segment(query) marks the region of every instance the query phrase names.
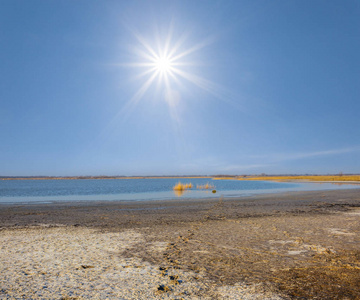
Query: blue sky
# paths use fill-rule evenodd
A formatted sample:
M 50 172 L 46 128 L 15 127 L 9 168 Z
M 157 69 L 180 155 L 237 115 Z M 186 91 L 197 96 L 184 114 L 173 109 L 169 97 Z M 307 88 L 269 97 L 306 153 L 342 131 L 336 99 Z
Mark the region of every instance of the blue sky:
M 78 1 L 1 0 L 0 8 L 0 176 L 65 175 L 146 175 L 292 173 L 360 173 L 360 1 L 354 1 Z M 163 57 L 166 61 L 166 68 L 158 66 Z

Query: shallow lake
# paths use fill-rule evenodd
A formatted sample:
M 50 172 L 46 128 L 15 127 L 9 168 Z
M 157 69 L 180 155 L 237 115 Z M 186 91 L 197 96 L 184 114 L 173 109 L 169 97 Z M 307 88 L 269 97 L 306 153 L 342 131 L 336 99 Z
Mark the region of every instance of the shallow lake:
M 352 184 L 339 185 L 328 183 L 290 183 L 263 181 L 216 180 L 208 178 L 149 178 L 147 179 L 76 179 L 68 180 L 64 179 L 58 180 L 0 180 L 0 203 L 31 203 L 61 201 L 83 201 L 92 200 L 96 201 L 101 200 L 114 201 L 119 200 L 123 201 L 160 200 L 190 198 L 231 197 L 238 197 L 252 195 L 262 193 L 272 193 L 293 191 L 320 190 L 351 188 L 360 188 L 360 185 Z M 193 188 L 181 193 L 173 191 L 173 188 L 177 182 L 188 183 L 192 183 Z M 195 188 L 198 186 L 206 184 L 207 183 L 215 187 L 207 190 Z M 216 194 L 211 191 L 216 189 Z

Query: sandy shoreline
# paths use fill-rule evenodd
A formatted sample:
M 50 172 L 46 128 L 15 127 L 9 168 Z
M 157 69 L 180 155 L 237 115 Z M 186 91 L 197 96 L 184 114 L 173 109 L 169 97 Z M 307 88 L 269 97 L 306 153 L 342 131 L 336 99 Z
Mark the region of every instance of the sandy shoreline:
M 300 192 L 252 196 L 239 199 L 222 199 L 137 202 L 90 202 L 20 205 L 0 205 L 0 299 L 266 299 L 360 299 L 360 189 L 347 190 Z

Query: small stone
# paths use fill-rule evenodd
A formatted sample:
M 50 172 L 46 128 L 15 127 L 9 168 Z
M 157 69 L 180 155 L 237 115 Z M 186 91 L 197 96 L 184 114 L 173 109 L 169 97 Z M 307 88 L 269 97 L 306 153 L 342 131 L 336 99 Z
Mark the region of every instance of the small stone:
M 159 285 L 157 289 L 159 292 L 169 292 L 171 289 L 165 285 Z
M 94 266 L 88 265 L 81 265 L 81 268 L 86 269 L 90 268 L 94 268 Z

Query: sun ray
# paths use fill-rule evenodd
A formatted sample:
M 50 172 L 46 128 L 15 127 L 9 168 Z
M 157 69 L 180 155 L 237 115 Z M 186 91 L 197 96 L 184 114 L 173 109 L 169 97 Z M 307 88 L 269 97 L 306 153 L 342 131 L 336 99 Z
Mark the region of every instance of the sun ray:
M 173 57 L 175 53 L 177 53 L 179 49 L 184 43 L 188 37 L 188 34 L 183 34 L 176 42 L 172 48 L 170 49 L 169 56 L 172 57 Z
M 156 73 L 158 72 L 154 72 L 150 78 L 145 82 L 135 94 L 123 109 L 122 111 L 125 115 L 126 114 L 136 105 L 146 92 L 149 88 L 158 74 Z
M 166 39 L 164 47 L 164 54 L 166 55 L 170 55 L 168 54 L 171 42 L 172 36 L 172 29 L 170 26 L 169 32 Z
M 134 77 L 136 78 L 133 79 L 140 79 L 151 73 L 154 73 L 155 69 L 154 68 L 150 68 L 146 70 Z
M 239 110 L 241 111 L 244 109 L 238 104 L 239 103 L 232 100 L 234 98 L 230 93 L 230 92 L 221 87 L 221 86 L 194 74 L 189 73 L 182 70 L 176 69 L 178 68 L 173 68 L 173 72 L 190 82 L 194 84 L 200 88 L 213 95 L 218 99 L 227 103 Z
M 149 55 L 151 54 L 144 52 L 146 51 L 139 50 L 138 49 L 135 53 L 145 61 L 148 62 L 153 60 L 156 59 L 157 56 Z
M 213 43 L 213 39 L 209 38 L 200 43 L 199 43 L 189 49 L 186 50 L 182 52 L 175 56 L 173 56 L 173 60 L 177 60 L 184 57 L 205 47 L 212 43 Z
M 154 58 L 158 57 L 158 53 L 155 52 L 155 51 L 146 41 L 140 34 L 135 34 L 135 36 L 138 40 L 145 48 L 145 49 L 150 52 L 149 53 L 153 55 Z

